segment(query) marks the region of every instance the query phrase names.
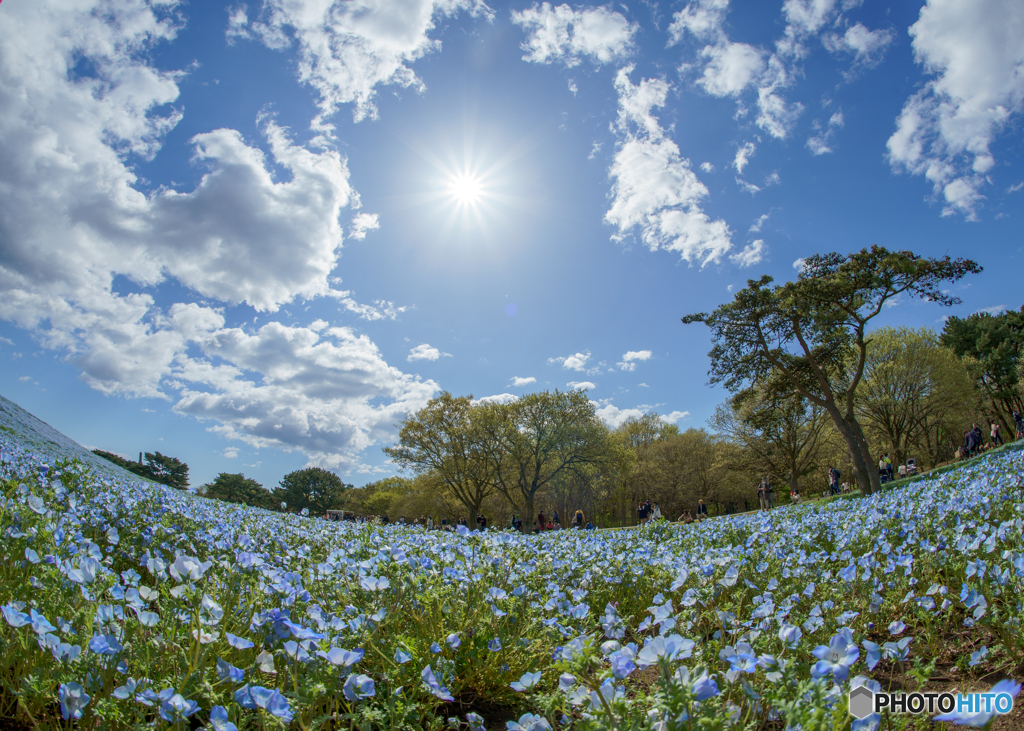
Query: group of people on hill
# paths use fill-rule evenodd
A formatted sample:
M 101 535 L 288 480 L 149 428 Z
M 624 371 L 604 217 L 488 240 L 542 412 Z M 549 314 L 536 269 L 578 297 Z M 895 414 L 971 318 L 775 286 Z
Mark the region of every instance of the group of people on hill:
M 974 456 L 997 446 L 1002 446 L 1004 442 L 998 422 L 993 420 L 990 425 L 989 435 L 990 439 L 986 444 L 981 427 L 977 423 L 973 423 L 972 428 L 964 432 L 964 443 L 957 451 L 957 458 L 960 459 Z M 1013 413 L 1013 419 L 1016 431 L 1016 439 L 1024 438 L 1024 419 L 1016 409 Z
M 663 516 L 660 507 L 656 502 L 652 504 L 650 500 L 639 503 L 637 511 L 638 524 L 642 525 L 650 521 L 662 520 Z
M 681 522 L 687 524 L 704 520 L 708 518 L 708 514 L 707 507 L 703 499 L 699 499 L 696 511 L 696 516 L 691 515 L 689 511 L 684 511 L 682 515 L 678 518 L 678 522 Z
M 538 513 L 533 523 L 533 531 L 538 532 L 554 530 L 561 530 L 563 526 L 557 510 L 555 510 L 550 518 L 546 517 L 542 511 Z M 590 522 L 586 521 L 584 513 L 581 509 L 577 509 L 570 523 L 570 527 L 580 529 L 592 530 L 596 527 Z M 510 520 L 510 526 L 514 531 L 523 532 L 523 525 L 522 520 L 518 515 L 513 514 Z

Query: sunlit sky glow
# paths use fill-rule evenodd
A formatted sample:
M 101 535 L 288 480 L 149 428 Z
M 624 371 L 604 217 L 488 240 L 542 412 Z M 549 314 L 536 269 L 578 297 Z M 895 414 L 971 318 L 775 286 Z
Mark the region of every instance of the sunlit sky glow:
M 948 311 L 905 299 L 884 313 L 884 323 L 941 328 L 943 315 L 1020 308 L 1020 217 L 1024 192 L 1020 129 L 1024 99 L 1024 4 L 1013 0 L 934 0 L 887 4 L 870 0 L 703 0 L 585 5 L 467 0 L 255 0 L 249 3 L 64 0 L 3 0 L 0 17 L 0 392 L 84 444 L 130 456 L 155 449 L 185 459 L 197 485 L 222 472 L 242 472 L 268 485 L 307 463 L 327 466 L 357 484 L 394 472 L 379 449 L 394 440 L 396 424 L 442 390 L 503 402 L 537 389 L 585 389 L 608 425 L 652 411 L 683 428 L 702 425 L 727 394 L 706 385 L 708 332 L 678 321 L 687 313 L 715 308 L 752 277 L 793 278 L 798 260 L 818 251 L 849 251 L 873 244 L 976 258 L 986 271 L 955 287 L 964 304 Z

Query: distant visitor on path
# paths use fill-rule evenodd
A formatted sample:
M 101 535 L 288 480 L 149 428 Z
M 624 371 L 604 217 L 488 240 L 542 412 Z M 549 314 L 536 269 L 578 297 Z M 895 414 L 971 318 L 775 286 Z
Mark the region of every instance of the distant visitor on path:
M 662 519 L 662 513 L 660 508 L 658 504 L 654 503 L 652 511 L 652 519 L 656 521 Z
M 701 520 L 706 519 L 708 515 L 707 507 L 703 499 L 699 499 L 698 502 L 696 519 Z
M 684 511 L 682 515 L 678 518 L 678 522 L 681 522 L 685 524 L 693 523 L 694 521 L 693 517 L 690 515 L 689 511 Z
M 574 523 L 577 529 L 582 529 L 585 519 L 584 515 L 583 510 L 578 508 L 574 516 Z
M 758 483 L 756 492 L 760 511 L 761 510 L 768 510 L 768 501 L 766 485 L 766 480 L 763 480 Z
M 991 444 L 993 447 L 997 444 L 1002 445 L 1004 444 L 1003 440 L 1000 434 L 999 426 L 994 420 L 991 424 Z

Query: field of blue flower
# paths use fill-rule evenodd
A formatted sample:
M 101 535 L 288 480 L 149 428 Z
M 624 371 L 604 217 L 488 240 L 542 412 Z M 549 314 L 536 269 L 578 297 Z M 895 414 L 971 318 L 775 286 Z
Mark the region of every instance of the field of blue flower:
M 910 690 L 942 677 L 964 687 L 1018 691 L 1024 648 L 1020 625 L 1024 612 L 1024 453 L 1011 448 L 973 465 L 866 499 L 845 499 L 682 525 L 603 532 L 570 531 L 530 536 L 335 523 L 211 501 L 98 466 L 53 436 L 40 437 L 39 421 L 8 419 L 0 430 L 0 604 L 0 719 L 25 729 L 102 728 L 314 729 L 599 729 L 850 728 L 845 695 L 852 687 Z M 990 715 L 956 716 L 946 719 L 981 727 L 995 720 Z M 891 719 L 897 729 L 930 720 L 906 716 Z M 875 716 L 852 723 L 853 728 L 877 728 Z

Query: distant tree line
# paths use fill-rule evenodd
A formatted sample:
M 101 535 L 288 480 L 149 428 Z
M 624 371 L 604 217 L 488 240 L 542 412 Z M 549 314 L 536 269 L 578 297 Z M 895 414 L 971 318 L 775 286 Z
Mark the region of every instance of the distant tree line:
M 318 466 L 295 471 L 285 475 L 275 489 L 269 491 L 256 481 L 241 474 L 221 473 L 210 483 L 199 487 L 197 492 L 205 497 L 277 511 L 300 512 L 304 510 L 313 515 L 324 515 L 328 509 L 341 509 L 345 504 L 345 493 L 354 486 L 345 483 L 334 473 Z M 93 453 L 133 473 L 158 483 L 181 489 L 188 488 L 188 465 L 175 458 L 159 453 L 144 453 L 144 461 L 136 462 L 125 459 L 116 454 L 94 449 Z
M 189 471 L 188 465 L 176 458 L 164 455 L 159 452 L 152 453 L 144 452 L 144 461 L 140 458 L 139 462 L 127 460 L 116 454 L 96 449 L 93 453 L 135 474 L 158 483 L 178 489 L 186 489 L 189 485 L 188 475 Z
M 775 484 L 775 502 L 787 502 L 792 490 L 806 495 L 826 492 L 828 467 L 835 465 L 854 486 L 869 494 L 879 488 L 878 460 L 887 454 L 896 466 L 913 457 L 922 469 L 952 460 L 971 424 L 999 424 L 1004 440 L 1015 436 L 1012 412 L 1022 410 L 1024 310 L 948 319 L 940 335 L 927 328 L 871 327 L 875 318 L 893 304 L 914 297 L 950 307 L 960 301 L 949 294 L 949 284 L 981 268 L 967 259 L 926 259 L 910 252 L 873 247 L 847 256 L 833 254 L 809 257 L 796 281 L 776 286 L 769 277 L 753 280 L 717 311 L 684 317 L 684 323 L 703 322 L 712 327 L 711 380 L 733 392 L 704 427 L 681 431 L 652 413 L 612 428 L 602 425 L 585 393 L 542 392 L 502 405 L 444 393 L 401 424 L 398 443 L 383 451 L 412 476 L 390 478 L 347 493 L 350 508 L 431 517 L 486 514 L 494 525 L 517 513 L 529 527 L 536 513 L 558 511 L 564 526 L 578 508 L 603 526 L 634 523 L 639 501 L 655 500 L 672 520 L 703 498 L 715 514 L 756 508 L 756 484 L 764 475 Z
M 874 319 L 891 305 L 913 296 L 945 306 L 957 304 L 947 285 L 981 269 L 970 260 L 926 259 L 909 252 L 874 247 L 846 256 L 832 254 L 809 257 L 796 281 L 775 286 L 769 276 L 753 281 L 713 312 L 686 316 L 683 323 L 703 322 L 712 329 L 709 378 L 732 392 L 704 426 L 681 430 L 653 413 L 630 419 L 613 428 L 602 423 L 585 392 L 543 391 L 501 405 L 444 392 L 399 424 L 398 441 L 383 451 L 404 473 L 355 488 L 321 467 L 290 472 L 272 491 L 241 474 L 223 473 L 199 490 L 208 497 L 267 508 L 323 515 L 329 509 L 345 509 L 363 515 L 434 519 L 487 516 L 491 525 L 506 525 L 515 513 L 529 532 L 537 513 L 559 514 L 565 526 L 578 508 L 588 520 L 603 526 L 634 524 L 639 502 L 657 502 L 670 520 L 704 500 L 714 515 L 757 508 L 756 485 L 765 476 L 773 483 L 775 502 L 786 502 L 793 490 L 805 496 L 826 492 L 828 467 L 838 467 L 847 481 L 869 494 L 879 488 L 878 459 L 886 453 L 897 466 L 912 457 L 924 469 L 952 460 L 971 424 L 998 424 L 1006 441 L 1016 436 L 1012 412 L 1024 410 L 1024 310 L 947 319 L 941 334 L 926 328 L 872 327 Z M 146 453 L 146 465 L 121 464 L 132 471 L 162 482 L 178 474 L 176 486 L 187 486 L 187 466 L 163 455 Z

